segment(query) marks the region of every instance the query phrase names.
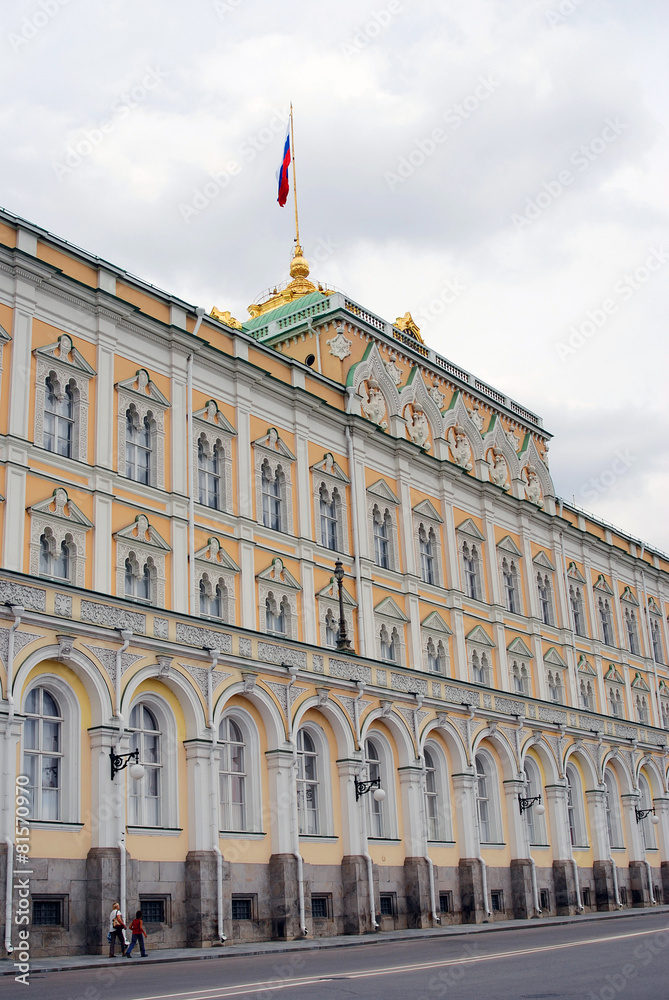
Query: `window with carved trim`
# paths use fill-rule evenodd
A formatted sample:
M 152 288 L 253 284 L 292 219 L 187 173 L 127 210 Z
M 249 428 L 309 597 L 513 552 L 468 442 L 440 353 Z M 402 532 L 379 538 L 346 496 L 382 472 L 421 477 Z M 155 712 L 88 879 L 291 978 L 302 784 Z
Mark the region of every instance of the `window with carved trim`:
M 125 473 L 126 477 L 136 482 L 146 485 L 151 485 L 153 420 L 150 412 L 142 418 L 132 403 L 126 412 L 125 454 Z
M 612 615 L 610 603 L 608 599 L 601 596 L 598 599 L 598 609 L 601 631 L 601 638 L 604 643 L 611 646 L 615 645 L 615 639 Z
M 73 457 L 74 424 L 75 416 L 75 399 L 76 387 L 73 379 L 62 389 L 53 373 L 50 373 L 45 382 L 45 400 L 43 442 L 45 449 L 67 458 Z
M 624 613 L 624 622 L 628 649 L 634 655 L 640 655 L 638 625 L 636 615 L 634 610 L 630 608 L 625 608 Z
M 222 458 L 220 445 L 217 443 L 212 447 L 203 432 L 198 442 L 198 498 L 200 503 L 211 508 L 219 510 L 223 508 Z

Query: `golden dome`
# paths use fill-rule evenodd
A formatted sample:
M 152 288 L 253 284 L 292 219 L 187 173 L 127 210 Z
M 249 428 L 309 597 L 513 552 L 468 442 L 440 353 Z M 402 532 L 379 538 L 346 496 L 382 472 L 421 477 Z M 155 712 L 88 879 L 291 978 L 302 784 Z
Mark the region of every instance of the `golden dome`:
M 292 278 L 307 278 L 310 272 L 310 269 L 307 261 L 302 254 L 301 247 L 297 246 L 296 249 L 295 254 L 291 261 L 290 268 L 290 274 Z

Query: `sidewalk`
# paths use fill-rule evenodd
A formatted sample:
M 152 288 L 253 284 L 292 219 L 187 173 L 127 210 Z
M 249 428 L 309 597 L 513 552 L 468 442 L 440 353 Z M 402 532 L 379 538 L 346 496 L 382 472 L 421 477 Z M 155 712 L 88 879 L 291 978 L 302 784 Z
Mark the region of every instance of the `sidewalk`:
M 669 905 L 657 905 L 652 907 L 586 915 L 524 920 L 512 920 L 474 925 L 450 925 L 426 929 L 379 932 L 372 935 L 314 938 L 292 941 L 271 941 L 242 944 L 226 944 L 220 947 L 149 950 L 147 958 L 143 960 L 137 951 L 129 961 L 121 957 L 111 961 L 107 956 L 82 955 L 30 960 L 30 974 L 38 973 L 96 969 L 120 965 L 179 962 L 198 960 L 216 960 L 236 956 L 248 956 L 338 948 L 368 946 L 435 937 L 452 937 L 554 926 L 606 920 L 623 920 L 627 918 L 665 914 L 669 917 Z M 16 971 L 11 958 L 0 959 L 0 975 L 15 975 Z

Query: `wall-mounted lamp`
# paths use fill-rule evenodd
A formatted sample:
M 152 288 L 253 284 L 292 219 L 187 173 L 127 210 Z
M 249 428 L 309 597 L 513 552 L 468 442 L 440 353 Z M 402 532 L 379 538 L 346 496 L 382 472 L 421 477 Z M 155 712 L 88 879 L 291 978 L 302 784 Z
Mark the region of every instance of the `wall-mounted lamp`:
M 383 801 L 386 796 L 386 792 L 380 786 L 380 778 L 361 781 L 354 777 L 356 796 L 356 801 L 358 801 L 362 795 L 369 793 L 374 788 L 373 797 L 377 802 Z
M 655 807 L 643 809 L 635 808 L 636 822 L 638 823 L 642 822 L 646 817 L 651 816 L 651 822 L 656 826 L 659 822 L 659 817 L 655 813 Z
M 518 798 L 521 816 L 524 811 L 533 807 L 535 803 L 539 803 L 536 807 L 535 812 L 537 816 L 542 816 L 545 812 L 545 808 L 541 803 L 541 795 L 537 795 L 532 797 L 524 797 L 519 794 Z
M 139 748 L 127 754 L 123 755 L 116 754 L 113 749 L 110 749 L 111 775 L 112 782 L 116 774 L 130 765 L 129 770 L 130 777 L 135 780 L 139 780 L 145 776 L 145 768 L 139 761 Z

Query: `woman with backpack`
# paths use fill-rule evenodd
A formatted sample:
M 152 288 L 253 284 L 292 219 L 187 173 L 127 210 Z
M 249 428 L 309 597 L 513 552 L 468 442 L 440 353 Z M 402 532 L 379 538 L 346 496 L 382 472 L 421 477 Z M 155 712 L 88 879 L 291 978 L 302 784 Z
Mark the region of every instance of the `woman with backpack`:
M 137 910 L 135 918 L 131 923 L 130 928 L 132 935 L 132 941 L 126 953 L 125 957 L 132 958 L 132 951 L 136 943 L 139 942 L 141 957 L 147 957 L 144 940 L 147 935 L 143 925 L 141 910 Z

